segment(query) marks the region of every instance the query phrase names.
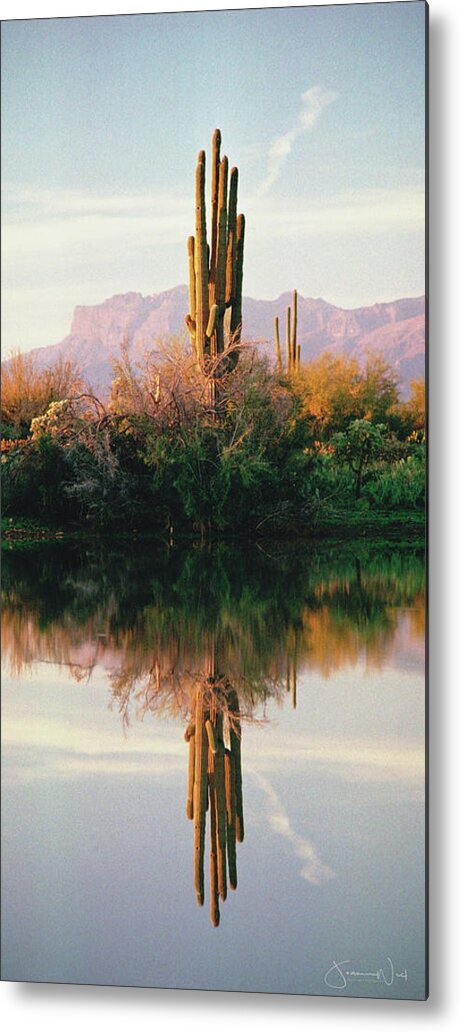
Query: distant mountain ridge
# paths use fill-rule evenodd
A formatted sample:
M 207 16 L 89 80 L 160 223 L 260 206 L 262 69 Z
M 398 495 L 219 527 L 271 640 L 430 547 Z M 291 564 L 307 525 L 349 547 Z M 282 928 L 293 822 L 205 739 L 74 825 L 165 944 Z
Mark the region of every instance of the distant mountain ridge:
M 130 356 L 135 363 L 146 347 L 158 351 L 158 342 L 170 336 L 185 333 L 184 317 L 188 310 L 188 290 L 184 285 L 147 297 L 135 292 L 116 295 L 95 306 L 76 306 L 74 313 L 70 333 L 59 343 L 31 351 L 37 369 L 46 368 L 60 356 L 76 363 L 87 381 L 97 391 L 102 391 L 109 386 L 112 374 L 112 359 L 119 354 L 121 341 L 127 340 Z M 322 300 L 298 296 L 298 341 L 301 346 L 301 356 L 303 363 L 325 351 L 345 353 L 361 361 L 368 352 L 382 352 L 399 376 L 403 394 L 407 394 L 410 380 L 424 376 L 425 358 L 425 297 L 407 298 L 354 309 L 343 309 Z M 285 293 L 273 301 L 257 300 L 247 297 L 243 299 L 243 338 L 257 342 L 258 348 L 274 359 L 273 323 L 275 314 L 279 316 L 282 334 L 286 307 L 291 303 L 292 294 Z

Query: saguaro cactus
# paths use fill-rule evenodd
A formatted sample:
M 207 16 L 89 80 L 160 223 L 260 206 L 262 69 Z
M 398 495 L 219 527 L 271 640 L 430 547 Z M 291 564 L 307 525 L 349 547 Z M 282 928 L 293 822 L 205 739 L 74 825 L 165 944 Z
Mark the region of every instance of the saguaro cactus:
M 196 206 L 195 236 L 188 239 L 190 311 L 185 317 L 194 355 L 205 372 L 216 357 L 230 351 L 222 368 L 227 371 L 235 366 L 241 337 L 243 264 L 245 221 L 244 215 L 237 214 L 238 169 L 234 166 L 228 176 L 228 158 L 220 158 L 221 130 L 215 129 L 212 143 L 211 226 L 211 247 L 207 242 L 205 190 L 205 151 L 199 152 L 195 178 Z M 225 337 L 225 315 L 229 310 L 229 334 Z
M 297 291 L 293 290 L 292 311 L 289 305 L 286 310 L 286 373 L 290 375 L 298 371 L 300 367 L 300 345 L 297 344 Z M 282 356 L 281 354 L 279 330 L 279 319 L 275 316 L 274 323 L 274 332 L 275 348 L 277 367 L 279 373 L 283 372 Z

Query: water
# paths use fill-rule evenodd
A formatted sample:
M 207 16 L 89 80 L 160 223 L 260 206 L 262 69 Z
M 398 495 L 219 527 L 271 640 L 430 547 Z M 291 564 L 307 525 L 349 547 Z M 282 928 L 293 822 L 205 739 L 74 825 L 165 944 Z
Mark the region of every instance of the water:
M 3 979 L 423 999 L 425 995 L 424 743 L 424 556 L 416 545 L 345 543 L 338 544 L 173 550 L 131 545 L 57 544 L 5 553 L 3 575 Z M 241 711 L 241 766 L 245 840 L 236 844 L 237 886 L 220 905 L 220 926 L 212 926 L 208 877 L 211 810 L 206 815 L 204 906 L 197 906 L 194 884 L 194 826 L 186 816 L 188 750 L 183 736 L 197 691 L 203 693 L 228 747 L 236 700 Z

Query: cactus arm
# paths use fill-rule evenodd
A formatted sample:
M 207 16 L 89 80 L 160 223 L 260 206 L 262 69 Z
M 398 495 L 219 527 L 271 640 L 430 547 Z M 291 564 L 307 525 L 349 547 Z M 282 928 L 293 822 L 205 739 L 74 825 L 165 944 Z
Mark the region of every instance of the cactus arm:
M 227 197 L 228 175 L 228 159 L 224 156 L 220 165 L 219 176 L 218 218 L 217 241 L 217 256 L 215 298 L 219 309 L 219 317 L 216 330 L 216 348 L 218 354 L 224 350 L 224 327 L 223 318 L 225 307 L 225 287 L 227 240 Z
M 236 280 L 236 240 L 237 216 L 238 168 L 232 167 L 230 175 L 228 215 L 226 271 L 225 303 L 227 307 L 231 305 L 235 296 Z
M 208 282 L 208 264 L 206 234 L 205 181 L 205 162 L 204 151 L 200 151 L 196 172 L 196 218 L 195 251 L 196 303 L 196 346 L 198 359 L 202 362 L 206 349 L 206 337 L 205 332 L 209 317 Z
M 236 809 L 236 840 L 241 843 L 244 838 L 243 802 L 242 787 L 241 752 L 241 724 L 238 697 L 234 690 L 229 697 L 229 705 L 235 726 L 230 729 L 230 742 L 232 755 L 235 763 L 235 787 Z
M 195 267 L 195 240 L 193 236 L 189 236 L 187 244 L 189 273 L 189 291 L 190 313 L 190 317 L 194 322 L 196 318 L 196 290 Z
M 185 322 L 190 335 L 191 341 L 192 351 L 196 352 L 196 288 L 195 265 L 195 241 L 193 236 L 189 236 L 187 244 L 189 273 L 189 301 L 190 313 L 185 318 Z
M 207 755 L 208 751 L 205 730 L 205 721 L 203 689 L 199 687 L 196 693 L 196 706 L 195 721 L 196 725 L 195 740 L 195 766 L 193 803 L 194 835 L 194 880 L 198 906 L 202 906 L 204 902 L 204 851 L 207 793 Z
M 217 854 L 218 864 L 218 876 L 219 894 L 222 900 L 226 900 L 227 892 L 226 865 L 226 830 L 227 826 L 226 811 L 225 784 L 224 757 L 224 747 L 221 741 L 217 742 L 217 753 L 215 759 L 216 794 L 217 810 L 217 832 L 218 850 Z
M 235 890 L 237 886 L 236 842 L 236 812 L 234 760 L 230 751 L 226 749 L 224 756 L 227 829 L 228 872 L 230 889 Z
M 218 863 L 217 854 L 218 850 L 217 837 L 217 807 L 214 766 L 214 758 L 210 755 L 208 780 L 209 778 L 210 818 L 210 913 L 211 921 L 214 927 L 218 926 L 220 921 L 219 904 L 218 875 Z
M 237 218 L 236 268 L 235 279 L 235 297 L 232 305 L 232 309 L 230 329 L 233 342 L 239 343 L 241 336 L 242 314 L 242 294 L 243 272 L 244 246 L 245 224 L 245 218 L 243 214 L 239 214 Z
M 291 309 L 289 305 L 286 310 L 286 349 L 287 367 L 288 373 L 292 372 L 292 364 L 291 341 Z
M 279 325 L 279 321 L 278 317 L 274 317 L 274 332 L 275 346 L 277 369 L 279 374 L 283 373 L 282 372 L 282 359 L 280 346 Z
M 296 368 L 297 364 L 297 290 L 294 289 L 293 293 L 292 312 L 291 341 L 291 350 L 293 367 Z
M 195 767 L 195 738 L 194 734 L 190 736 L 189 743 L 189 753 L 188 776 L 188 787 L 186 809 L 186 816 L 191 820 L 193 820 L 193 799 L 194 789 Z
M 196 328 L 196 322 L 192 319 L 190 314 L 185 315 L 185 323 L 189 332 L 191 339 L 192 346 L 195 350 Z
M 213 304 L 210 311 L 209 318 L 206 330 L 206 337 L 211 338 L 215 332 L 216 327 L 218 318 L 219 309 L 217 304 Z
M 220 309 L 225 303 L 225 282 L 227 239 L 227 197 L 228 175 L 228 160 L 225 155 L 220 163 L 219 179 L 218 218 L 217 241 L 216 291 L 216 301 Z
M 219 178 L 221 134 L 219 129 L 216 129 L 213 135 L 212 146 L 212 170 L 211 193 L 211 205 L 212 217 L 211 240 L 210 268 L 209 279 L 210 285 L 215 283 L 217 256 L 217 238 L 218 216 Z M 215 291 L 214 289 L 210 300 L 215 301 Z
M 189 741 L 191 737 L 195 734 L 195 722 L 193 719 L 188 725 L 184 733 L 184 741 L 187 742 Z
M 206 720 L 206 726 L 205 724 L 207 736 L 208 741 L 209 749 L 214 756 L 217 752 L 217 747 L 215 739 L 214 730 L 213 726 L 210 720 Z

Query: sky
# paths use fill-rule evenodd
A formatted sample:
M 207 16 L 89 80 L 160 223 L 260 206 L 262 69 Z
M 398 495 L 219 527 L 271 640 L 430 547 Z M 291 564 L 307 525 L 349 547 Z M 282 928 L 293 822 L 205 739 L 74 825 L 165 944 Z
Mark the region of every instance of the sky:
M 187 236 L 194 230 L 194 172 L 198 150 L 209 150 L 214 127 L 222 130 L 223 150 L 240 171 L 239 208 L 246 216 L 244 294 L 269 299 L 295 287 L 303 296 L 320 297 L 345 308 L 424 294 L 425 206 L 425 4 L 420 0 L 377 4 L 14 21 L 2 24 L 2 354 L 56 343 L 68 333 L 74 306 L 96 304 L 115 294 L 136 291 L 148 296 L 187 281 Z

